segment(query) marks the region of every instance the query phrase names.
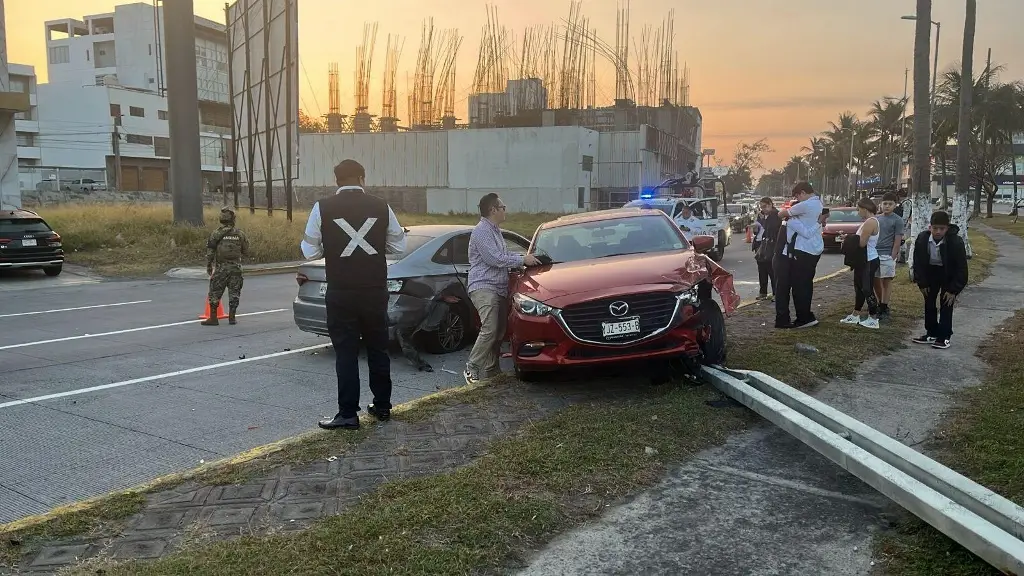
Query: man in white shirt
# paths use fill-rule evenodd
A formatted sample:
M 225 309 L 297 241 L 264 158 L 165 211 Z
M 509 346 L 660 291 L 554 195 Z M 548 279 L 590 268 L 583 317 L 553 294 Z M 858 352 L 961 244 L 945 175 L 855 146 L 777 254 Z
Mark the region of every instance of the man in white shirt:
M 684 204 L 679 215 L 674 220 L 676 224 L 682 231 L 687 241 L 691 241 L 694 236 L 705 227 L 703 222 L 694 216 L 691 206 Z
M 811 310 L 814 278 L 817 264 L 824 249 L 821 218 L 824 206 L 808 182 L 799 182 L 792 188 L 792 195 L 796 201 L 792 207 L 779 213 L 786 221 L 784 225 L 785 242 L 780 255 L 780 264 L 777 277 L 784 289 L 782 294 L 776 294 L 776 328 L 805 328 L 817 325 L 818 321 Z M 795 322 L 790 323 L 789 298 L 790 289 L 796 316 Z

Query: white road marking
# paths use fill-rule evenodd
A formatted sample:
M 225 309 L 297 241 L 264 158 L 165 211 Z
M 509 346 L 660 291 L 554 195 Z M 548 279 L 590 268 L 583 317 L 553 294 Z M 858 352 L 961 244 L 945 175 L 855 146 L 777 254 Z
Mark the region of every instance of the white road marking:
M 103 337 L 170 327 L 194 324 L 198 324 L 201 320 L 192 320 L 158 325 L 141 327 L 115 331 L 66 337 L 4 346 L 0 346 L 0 351 L 19 348 L 41 345 L 97 337 Z M 238 317 L 261 315 L 286 311 L 286 309 L 276 309 L 264 311 L 237 314 Z
M 135 301 L 107 304 L 76 307 L 28 312 L 5 314 L 0 314 L 0 318 L 24 316 L 52 313 L 65 312 L 92 309 L 148 303 L 152 302 L 152 300 L 142 300 L 138 301 Z
M 91 387 L 0 403 L 0 409 L 41 402 L 48 400 L 80 395 L 98 391 L 171 378 L 231 366 L 306 352 L 330 347 L 332 344 L 320 344 L 307 347 L 229 361 L 161 374 Z

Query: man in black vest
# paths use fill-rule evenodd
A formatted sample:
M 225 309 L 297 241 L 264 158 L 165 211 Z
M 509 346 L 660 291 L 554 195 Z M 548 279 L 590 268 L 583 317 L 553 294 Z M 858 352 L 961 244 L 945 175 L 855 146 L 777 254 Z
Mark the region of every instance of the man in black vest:
M 405 248 L 405 233 L 390 207 L 385 201 L 364 192 L 365 171 L 355 160 L 345 160 L 334 168 L 338 189 L 334 196 L 317 202 L 311 211 L 301 246 L 304 256 L 309 259 L 324 257 L 327 283 L 326 306 L 328 331 L 336 354 L 339 412 L 333 419 L 317 423 L 323 429 L 359 429 L 359 404 L 360 384 L 358 357 L 361 337 L 366 347 L 370 389 L 373 395 L 373 403 L 366 408 L 369 414 L 382 422 L 390 418 L 392 386 L 390 368 L 387 308 L 388 303 L 386 254 L 401 253 Z

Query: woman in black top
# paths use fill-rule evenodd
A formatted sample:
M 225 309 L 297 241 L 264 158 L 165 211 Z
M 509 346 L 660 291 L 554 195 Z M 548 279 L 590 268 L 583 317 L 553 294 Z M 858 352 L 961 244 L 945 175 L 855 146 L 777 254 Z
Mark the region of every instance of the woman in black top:
M 776 242 L 780 232 L 781 222 L 779 212 L 773 205 L 771 198 L 765 197 L 759 201 L 759 213 L 753 229 L 754 237 L 752 244 L 752 249 L 758 269 L 759 283 L 759 294 L 756 300 L 766 300 L 770 298 L 768 291 L 769 282 L 770 282 L 773 295 L 776 290 L 776 281 L 772 261 L 773 256 L 776 251 Z

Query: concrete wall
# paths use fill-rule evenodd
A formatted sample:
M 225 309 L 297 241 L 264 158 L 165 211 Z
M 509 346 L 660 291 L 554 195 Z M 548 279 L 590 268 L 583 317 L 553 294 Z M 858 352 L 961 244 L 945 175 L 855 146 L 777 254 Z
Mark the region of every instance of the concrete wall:
M 17 145 L 14 116 L 12 113 L 0 112 L 0 206 L 5 207 L 21 207 L 20 183 L 17 162 Z M 8 55 L 6 43 L 6 33 L 4 13 L 4 0 L 0 0 L 0 90 L 7 91 L 9 88 Z
M 74 168 L 99 168 L 105 166 L 106 156 L 111 153 L 111 139 L 112 127 L 109 111 L 109 102 L 106 88 L 101 86 L 73 86 L 69 84 L 40 84 L 37 89 L 38 108 L 40 131 L 41 165 Z
M 333 169 L 342 159 L 354 159 L 364 166 L 367 176 L 366 184 L 370 187 L 445 187 L 449 186 L 448 153 L 448 131 L 425 131 L 418 132 L 299 134 L 299 171 L 296 186 L 305 188 L 316 187 L 333 188 L 335 184 Z

